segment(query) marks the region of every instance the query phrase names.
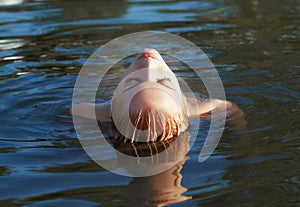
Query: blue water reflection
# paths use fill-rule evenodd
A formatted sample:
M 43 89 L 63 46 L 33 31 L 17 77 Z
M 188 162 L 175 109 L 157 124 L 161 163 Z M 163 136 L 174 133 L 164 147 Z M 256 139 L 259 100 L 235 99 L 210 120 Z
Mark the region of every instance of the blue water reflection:
M 0 173 L 0 194 L 1 206 L 133 206 L 133 195 L 143 191 L 142 183 L 158 184 L 161 178 L 138 180 L 116 175 L 106 171 L 91 160 L 78 142 L 71 118 L 68 111 L 77 74 L 87 59 L 98 47 L 112 39 L 133 32 L 151 30 L 171 32 L 192 41 L 205 51 L 214 63 L 224 83 L 227 99 L 235 103 L 245 112 L 249 129 L 237 135 L 226 129 L 215 153 L 205 163 L 198 163 L 198 156 L 209 124 L 204 122 L 196 141 L 189 153 L 187 159 L 174 169 L 175 173 L 168 177 L 178 181 L 177 185 L 170 188 L 171 194 L 180 190 L 177 206 L 237 206 L 241 205 L 258 206 L 275 206 L 299 205 L 299 157 L 300 135 L 299 124 L 300 106 L 298 41 L 299 33 L 299 19 L 295 1 L 237 1 L 231 0 L 209 1 L 170 1 L 116 0 L 108 1 L 90 0 L 84 1 L 74 0 L 42 1 L 28 0 L 0 1 Z M 103 84 L 105 88 L 100 91 L 98 99 L 104 101 L 111 94 L 121 72 L 132 61 L 132 57 L 128 57 L 114 67 Z M 201 83 L 193 73 L 171 58 L 166 58 L 173 70 L 193 87 L 197 88 Z

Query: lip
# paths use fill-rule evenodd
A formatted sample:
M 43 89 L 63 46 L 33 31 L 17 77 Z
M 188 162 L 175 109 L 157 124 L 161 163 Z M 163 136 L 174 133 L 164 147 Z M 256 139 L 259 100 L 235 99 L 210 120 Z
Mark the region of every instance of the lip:
M 158 60 L 158 59 L 155 54 L 151 53 L 145 53 L 141 54 L 141 56 L 137 59 L 145 59 L 150 58 Z

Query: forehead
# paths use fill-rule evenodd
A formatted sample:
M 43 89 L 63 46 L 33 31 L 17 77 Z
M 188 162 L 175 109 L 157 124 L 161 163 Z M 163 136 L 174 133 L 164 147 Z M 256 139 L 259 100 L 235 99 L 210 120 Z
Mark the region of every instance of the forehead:
M 149 106 L 155 108 L 162 108 L 171 110 L 172 109 L 176 109 L 177 103 L 176 98 L 179 99 L 179 97 L 175 97 L 168 92 L 167 91 L 156 88 L 149 87 L 138 91 L 139 92 L 135 93 L 132 99 L 130 102 L 129 108 L 131 108 L 135 109 L 141 107 L 143 108 Z

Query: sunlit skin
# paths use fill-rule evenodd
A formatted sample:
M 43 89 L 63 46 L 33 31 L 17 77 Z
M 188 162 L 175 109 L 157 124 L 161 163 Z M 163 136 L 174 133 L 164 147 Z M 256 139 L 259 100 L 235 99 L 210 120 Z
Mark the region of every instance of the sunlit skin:
M 148 88 L 141 91 L 134 96 L 130 103 L 129 108 L 131 122 L 134 123 L 137 117 L 137 114 L 133 112 L 137 111 L 137 112 L 141 110 L 145 112 L 143 113 L 145 114 L 153 108 L 162 108 L 166 110 L 170 113 L 176 113 L 179 109 L 178 105 L 175 100 L 163 91 L 156 89 L 152 88 Z M 144 125 L 142 126 L 135 126 L 137 127 L 144 130 L 148 127 Z M 163 130 L 161 128 L 157 128 L 158 132 Z M 158 124 L 157 127 L 162 127 L 162 126 Z
M 181 100 L 175 99 L 170 97 L 170 94 L 177 94 L 181 93 L 179 84 L 176 77 L 158 52 L 153 49 L 145 49 L 138 54 L 137 54 L 135 59 L 124 73 L 122 79 L 125 84 L 120 93 L 121 99 L 122 100 L 122 96 L 126 97 L 126 95 L 129 91 L 151 82 L 158 85 L 163 89 L 155 88 L 150 88 L 144 89 L 138 92 L 131 101 L 129 105 L 130 118 L 133 124 L 138 115 L 132 112 L 142 110 L 146 111 L 153 108 L 158 108 L 163 109 L 171 113 L 175 113 L 181 110 L 179 102 L 186 103 L 187 115 L 189 118 L 203 116 L 208 116 L 211 112 L 220 110 L 222 111 L 227 110 L 228 115 L 227 117 L 232 121 L 234 125 L 244 125 L 243 112 L 235 105 L 228 101 L 213 99 L 215 100 L 203 100 L 190 99 L 180 96 Z M 112 110 L 119 110 L 111 107 L 111 101 L 100 104 L 81 103 L 74 106 L 71 111 L 73 115 L 88 118 L 92 117 L 92 113 L 94 113 L 94 107 L 96 110 L 96 117 L 99 121 L 104 122 L 111 121 Z M 155 68 L 163 74 L 171 74 L 169 75 L 162 75 L 152 68 Z M 123 106 L 121 101 L 118 106 L 122 108 Z M 140 128 L 147 128 L 147 126 L 137 126 Z M 163 73 L 164 70 L 167 73 Z

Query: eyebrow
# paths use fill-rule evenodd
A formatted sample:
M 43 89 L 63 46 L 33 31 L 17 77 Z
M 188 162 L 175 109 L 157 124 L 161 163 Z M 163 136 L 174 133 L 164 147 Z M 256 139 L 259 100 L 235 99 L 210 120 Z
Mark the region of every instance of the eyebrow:
M 128 82 L 133 80 L 137 81 L 141 83 L 142 81 L 140 79 L 134 78 L 128 78 L 126 81 L 127 84 Z

